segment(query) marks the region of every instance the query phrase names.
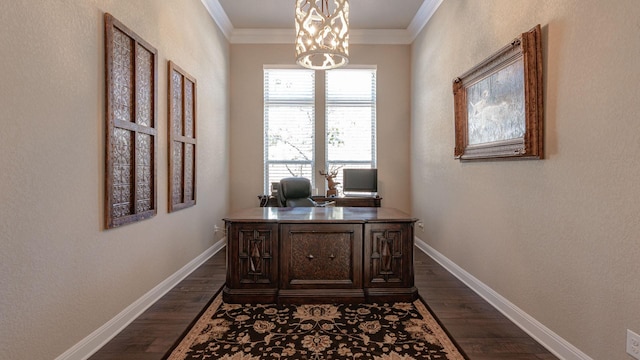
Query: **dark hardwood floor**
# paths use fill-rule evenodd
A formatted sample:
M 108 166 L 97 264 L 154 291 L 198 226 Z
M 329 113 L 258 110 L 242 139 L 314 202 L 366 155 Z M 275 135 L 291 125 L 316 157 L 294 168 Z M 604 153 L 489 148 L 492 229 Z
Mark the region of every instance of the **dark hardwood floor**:
M 92 360 L 106 359 L 121 360 L 155 360 L 162 359 L 165 354 L 183 334 L 225 282 L 225 251 L 222 250 L 207 261 L 154 304 L 90 358 Z
M 468 358 L 472 360 L 503 359 L 517 360 L 530 359 L 558 359 L 507 319 L 495 309 L 419 249 L 415 248 L 415 281 L 421 295 L 433 312 Z M 94 360 L 114 359 L 121 360 L 160 360 L 186 330 L 225 281 L 225 253 L 223 249 L 195 271 L 158 301 L 89 359 Z
M 431 258 L 415 247 L 414 261 L 415 275 L 415 282 L 420 294 L 434 314 L 469 359 L 474 360 L 503 359 L 516 360 L 532 359 L 541 360 L 558 359 L 483 299 Z

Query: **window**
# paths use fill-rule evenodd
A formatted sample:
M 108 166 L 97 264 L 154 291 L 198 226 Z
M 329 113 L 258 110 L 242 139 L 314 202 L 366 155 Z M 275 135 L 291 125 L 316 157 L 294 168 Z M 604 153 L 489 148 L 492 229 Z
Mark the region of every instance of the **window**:
M 274 69 L 264 69 L 264 119 L 265 193 L 267 193 L 271 182 L 278 182 L 282 177 L 299 176 L 310 178 L 313 183 L 314 167 L 315 92 L 315 74 L 313 70 Z
M 327 169 L 347 168 L 376 168 L 376 73 L 374 69 L 340 69 L 327 72 L 325 92 L 326 104 L 326 159 Z M 335 181 L 342 182 L 342 171 L 339 171 Z
M 277 182 L 282 178 L 292 176 L 308 177 L 314 185 L 319 170 L 327 170 L 345 167 L 354 168 L 372 168 L 376 166 L 376 69 L 342 69 L 323 72 L 304 69 L 264 68 L 264 192 L 269 193 L 271 182 Z M 315 138 L 315 128 L 324 129 L 325 137 Z M 316 96 L 316 81 L 319 85 L 318 90 L 322 96 Z M 342 171 L 338 171 L 337 181 L 341 181 Z

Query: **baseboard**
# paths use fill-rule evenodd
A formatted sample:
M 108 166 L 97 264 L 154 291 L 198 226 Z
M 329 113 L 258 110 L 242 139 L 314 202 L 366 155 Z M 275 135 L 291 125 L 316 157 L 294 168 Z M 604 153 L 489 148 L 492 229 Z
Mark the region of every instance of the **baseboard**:
M 56 360 L 84 360 L 88 358 L 124 329 L 128 325 L 158 300 L 201 265 L 225 247 L 226 239 L 223 238 L 162 282 L 126 308 L 116 316 L 55 359 Z
M 480 296 L 543 346 L 557 357 L 564 360 L 594 360 L 574 346 L 549 329 L 509 301 L 460 267 L 430 246 L 419 238 L 415 238 L 415 244 L 419 249 L 432 258 L 447 270 Z

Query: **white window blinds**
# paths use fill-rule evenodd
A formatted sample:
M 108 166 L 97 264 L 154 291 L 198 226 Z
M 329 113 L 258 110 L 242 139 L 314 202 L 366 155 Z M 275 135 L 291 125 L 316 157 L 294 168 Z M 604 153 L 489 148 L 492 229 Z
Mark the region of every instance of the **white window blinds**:
M 265 193 L 269 193 L 269 186 L 271 182 L 278 182 L 281 178 L 293 176 L 307 177 L 313 182 L 314 172 L 315 87 L 315 76 L 313 70 L 297 69 L 264 69 L 264 172 L 265 176 L 264 187 Z
M 304 69 L 264 68 L 264 189 L 265 193 L 270 193 L 270 184 L 285 177 L 300 176 L 309 178 L 314 185 L 319 170 L 329 170 L 339 168 L 376 168 L 376 68 L 349 68 L 318 72 L 319 84 L 318 90 L 326 95 L 316 97 L 315 88 L 316 71 Z M 315 134 L 316 120 L 320 129 L 325 128 L 324 147 L 316 148 Z M 338 171 L 337 181 L 342 182 L 342 171 Z M 316 108 L 326 110 L 317 112 L 320 118 L 316 119 Z M 319 179 L 319 183 L 325 183 L 323 179 Z
M 326 148 L 326 154 L 327 168 L 376 168 L 376 69 L 340 69 L 326 72 Z M 337 180 L 342 182 L 342 171 L 339 171 Z

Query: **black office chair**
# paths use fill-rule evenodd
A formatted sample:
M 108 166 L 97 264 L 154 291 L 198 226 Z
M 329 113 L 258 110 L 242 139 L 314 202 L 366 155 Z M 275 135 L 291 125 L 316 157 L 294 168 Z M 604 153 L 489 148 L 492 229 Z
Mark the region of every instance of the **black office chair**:
M 278 202 L 280 207 L 313 207 L 317 206 L 316 202 L 311 199 L 311 183 L 309 179 L 301 177 L 291 177 L 287 178 L 280 179 L 280 187 L 278 190 Z

